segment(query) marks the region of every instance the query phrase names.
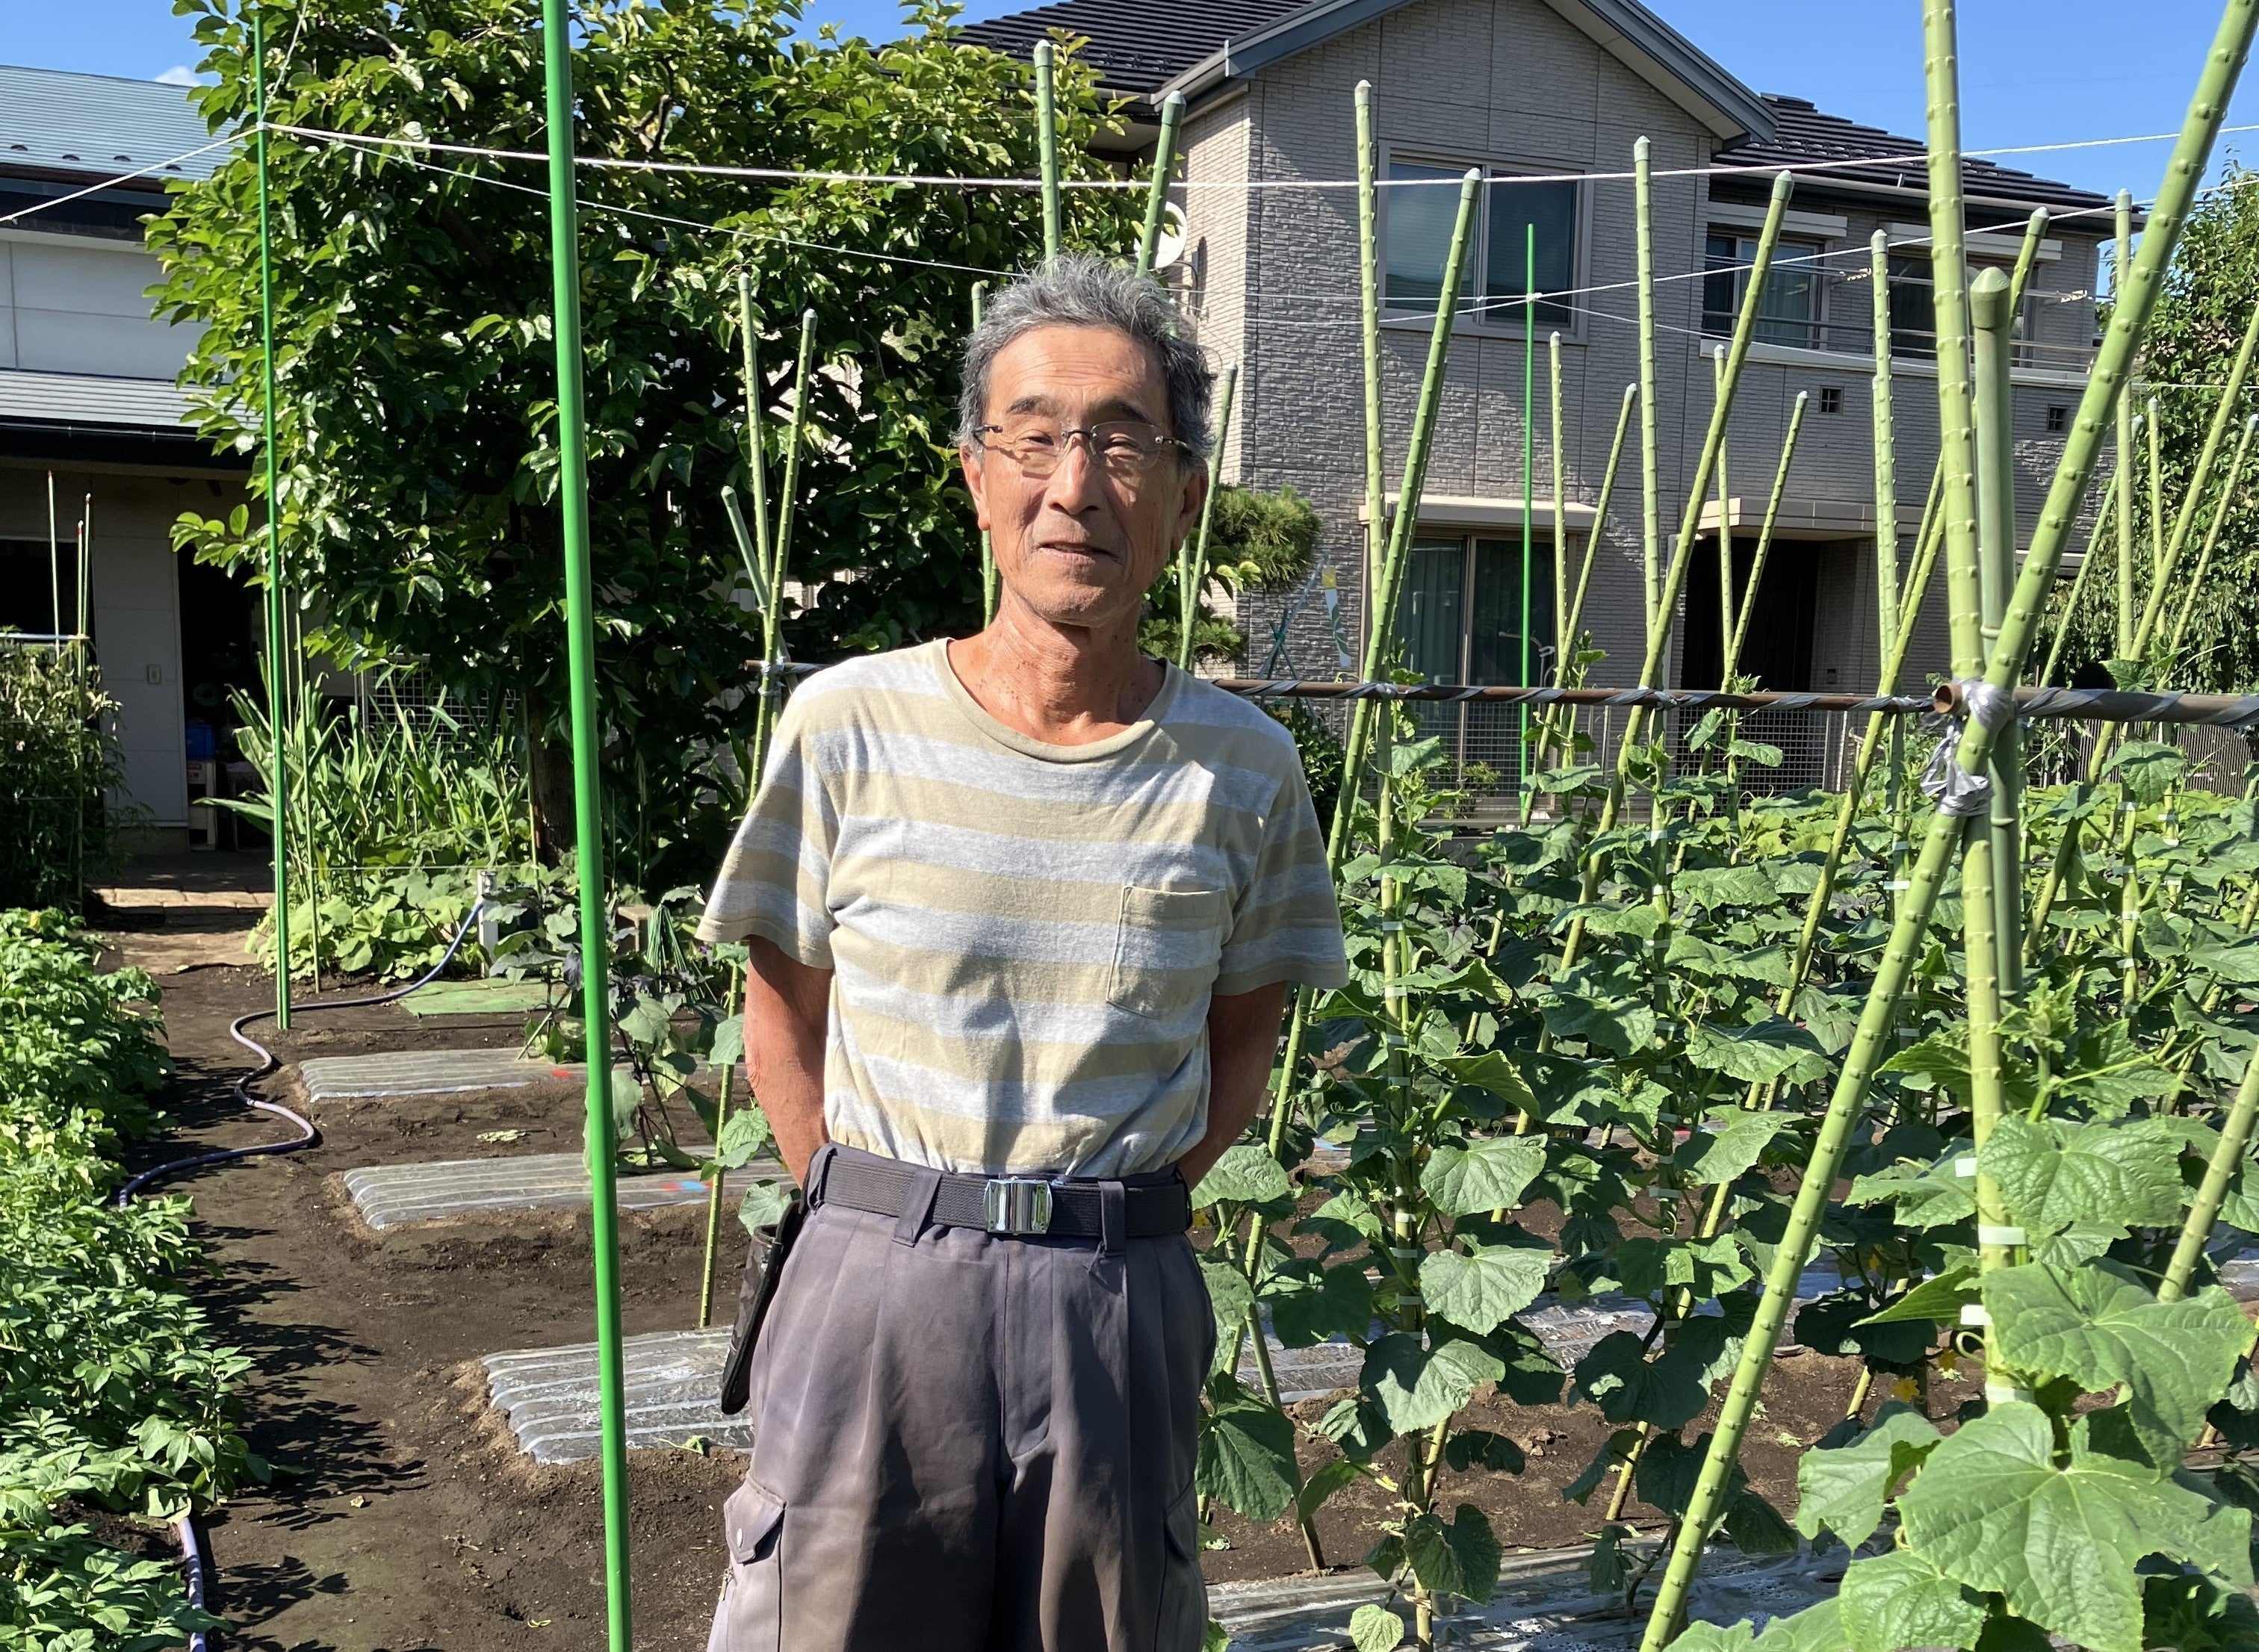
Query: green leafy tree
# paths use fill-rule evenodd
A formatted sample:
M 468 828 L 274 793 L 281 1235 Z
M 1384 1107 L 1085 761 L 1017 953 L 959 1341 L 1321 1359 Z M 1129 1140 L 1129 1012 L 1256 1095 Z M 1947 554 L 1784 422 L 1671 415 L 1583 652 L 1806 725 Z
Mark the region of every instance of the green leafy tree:
M 977 623 L 980 560 L 973 520 L 952 482 L 956 353 L 975 279 L 1040 258 L 1040 209 L 1033 191 L 718 175 L 588 167 L 579 176 L 599 683 L 609 815 L 624 875 L 651 887 L 707 869 L 743 794 L 730 751 L 752 715 L 746 662 L 759 645 L 744 609 L 720 489 L 747 490 L 735 281 L 751 275 L 769 417 L 781 418 L 802 310 L 814 311 L 815 372 L 801 461 L 788 645 L 803 659 L 900 643 Z M 511 694 L 524 709 L 541 847 L 553 857 L 571 838 L 548 225 L 538 164 L 275 134 L 271 139 L 282 540 L 310 648 L 345 666 L 415 661 L 459 694 Z M 616 160 L 862 174 L 1032 177 L 1037 167 L 1027 68 L 952 32 L 953 6 L 912 0 L 906 38 L 881 47 L 830 32 L 799 39 L 794 0 L 581 0 L 575 9 L 581 153 Z M 536 0 L 274 0 L 266 6 L 271 120 L 284 125 L 524 152 L 545 148 Z M 184 374 L 202 431 L 224 449 L 256 444 L 260 344 L 255 171 L 246 146 L 207 180 L 182 185 L 148 238 L 166 267 L 160 309 L 203 332 Z M 253 103 L 248 28 L 222 0 L 181 0 L 205 50 L 198 105 L 217 131 L 246 120 Z M 1105 175 L 1088 148 L 1100 120 L 1090 74 L 1068 55 L 1059 69 L 1061 150 L 1069 177 Z M 265 552 L 252 511 L 221 521 L 183 518 L 175 541 L 204 560 L 256 574 Z M 1068 237 L 1083 246 L 1127 247 L 1142 200 L 1134 191 L 1069 191 Z
M 2192 481 L 2198 455 L 2259 293 L 2259 192 L 2250 187 L 2259 175 L 2232 164 L 2220 187 L 2204 196 L 2191 217 L 2145 341 L 2136 397 L 2136 415 L 2145 418 L 2148 398 L 2158 402 L 2163 530 L 2169 536 Z M 2259 680 L 2259 454 L 2230 495 L 2227 488 L 2235 436 L 2246 418 L 2259 412 L 2259 374 L 2246 381 L 2232 414 L 2227 439 L 2198 509 L 2176 583 L 2186 584 L 2217 513 L 2225 507 L 2217 550 L 2195 593 L 2186 630 L 2176 659 L 2163 658 L 2180 614 L 2183 590 L 2170 592 L 2147 674 L 2161 685 L 2200 691 L 2229 690 Z M 2105 661 L 2115 652 L 2117 587 L 2115 529 L 2106 523 L 2066 638 L 2059 678 Z M 2137 605 L 2147 601 L 2151 587 L 2152 509 L 2145 434 L 2135 445 L 2134 581 Z M 2056 595 L 2056 623 L 2071 587 L 2066 580 Z

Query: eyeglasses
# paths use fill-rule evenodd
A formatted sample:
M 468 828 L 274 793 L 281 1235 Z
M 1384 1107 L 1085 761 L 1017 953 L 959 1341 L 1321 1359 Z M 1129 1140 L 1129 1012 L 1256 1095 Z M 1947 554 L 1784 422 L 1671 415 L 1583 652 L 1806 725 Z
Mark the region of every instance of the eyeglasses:
M 981 441 L 982 450 L 1008 456 L 1030 480 L 1044 479 L 1058 470 L 1073 438 L 1082 437 L 1094 460 L 1115 479 L 1127 481 L 1143 477 L 1172 449 L 1188 451 L 1184 443 L 1142 420 L 1104 421 L 1086 428 L 1061 430 L 1054 425 L 1032 421 L 1008 425 L 989 424 L 977 427 L 976 437 L 999 438 Z

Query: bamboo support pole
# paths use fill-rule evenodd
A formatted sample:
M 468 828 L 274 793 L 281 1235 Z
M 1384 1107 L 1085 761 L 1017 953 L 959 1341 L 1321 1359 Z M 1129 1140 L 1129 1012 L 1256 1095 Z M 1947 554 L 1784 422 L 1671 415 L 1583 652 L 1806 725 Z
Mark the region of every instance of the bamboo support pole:
M 2160 404 L 2154 393 L 2144 402 L 2146 445 L 2149 471 L 2149 516 L 2152 552 L 2151 570 L 2152 580 L 2151 601 L 2156 598 L 2165 564 L 2165 538 Z M 2259 320 L 2259 311 L 2255 311 L 2255 320 Z
M 1037 110 L 1042 222 L 1046 264 L 1057 260 L 1063 242 L 1059 160 L 1056 119 L 1054 46 L 1047 40 L 1037 42 L 1031 50 Z
M 1930 824 L 1784 1229 L 1643 1638 L 1641 1652 L 1660 1652 L 1678 1631 L 1703 1546 L 1721 1513 L 1738 1453 L 1850 1138 L 1853 1126 L 1930 922 L 1949 858 L 1961 835 L 1961 821 L 1939 813 Z M 2108 409 L 2127 378 L 2259 20 L 2259 0 L 2228 0 L 2163 178 L 2122 303 L 2115 304 L 2007 610 L 1987 680 L 2005 692 L 2020 673 L 2109 421 Z M 1991 753 L 1992 732 L 1973 718 L 1961 736 L 1953 758 L 1964 773 L 1978 773 Z
M 291 1029 L 290 864 L 287 749 L 289 742 L 285 688 L 285 573 L 281 545 L 274 338 L 274 309 L 264 34 L 262 7 L 249 7 L 253 64 L 254 125 L 253 142 L 260 256 L 259 269 L 262 388 L 261 416 L 267 552 L 267 583 L 264 609 L 268 666 L 267 687 L 271 729 L 270 772 L 276 1028 L 286 1032 Z M 79 634 L 88 633 L 89 538 L 82 533 L 79 562 Z
M 1726 661 L 1731 652 L 1736 604 L 1735 590 L 1729 471 L 1729 441 L 1721 431 L 1717 460 L 1717 546 L 1719 559 L 1719 601 L 1721 657 L 1721 687 L 1731 686 Z M 1716 345 L 1711 350 L 1714 395 L 1723 395 L 1725 361 L 1724 345 Z
M 1998 630 L 1987 637 L 1987 609 L 1997 616 L 2005 583 L 1988 565 L 2001 553 L 2013 561 L 2013 517 L 2012 454 L 1999 428 L 2005 385 L 2005 277 L 1988 268 L 1961 297 L 1974 335 L 1952 327 L 1944 296 L 1950 276 L 1939 280 L 1939 351 L 1965 360 L 1973 341 L 1980 380 L 1970 388 L 1969 421 L 1975 440 L 1960 452 L 1948 448 L 1947 501 L 1963 493 L 1954 465 L 1968 452 L 1981 522 L 1964 551 L 1948 520 L 1952 668 L 1956 679 L 1968 681 L 1984 673 Z M 2013 1264 L 2017 1250 L 2002 1189 L 1984 1169 L 1983 1150 L 2005 1113 L 2006 1077 L 1999 1027 L 2005 996 L 2009 929 L 2000 922 L 1999 887 L 2008 884 L 2007 901 L 2018 899 L 2016 861 L 1999 857 L 1999 830 L 1970 821 L 1962 847 L 1964 972 L 1968 1032 L 1971 1136 L 1979 1156 L 1974 1191 L 1980 1271 L 1988 1272 Z M 1949 201 L 1936 201 L 1937 182 L 1949 160 L 1957 185 L 1960 165 L 1952 0 L 1932 0 L 1925 12 L 1930 42 L 1933 232 L 1949 213 L 1957 229 L 1961 206 L 1957 187 Z M 1985 1392 L 1988 1402 L 2029 1397 L 2012 1374 L 1988 1362 Z M 1944 410 L 1945 374 L 1941 367 L 1942 419 L 1957 417 Z M 2005 509 L 2006 546 L 1997 544 Z
M 1892 336 L 1888 295 L 1888 235 L 1878 228 L 1871 238 L 1871 323 L 1873 362 L 1871 407 L 1876 531 L 1877 592 L 1880 651 L 1888 653 L 1898 616 L 1898 533 L 1892 369 Z
M 1179 635 L 1177 663 L 1180 670 L 1191 671 L 1194 657 L 1194 632 L 1201 606 L 1201 588 L 1206 576 L 1212 516 L 1219 488 L 1224 449 L 1228 438 L 1238 373 L 1236 363 L 1225 367 L 1216 394 L 1216 426 L 1208 466 L 1208 485 L 1195 534 L 1180 548 L 1179 556 Z
M 1381 298 L 1377 225 L 1377 160 L 1371 82 L 1360 80 L 1353 92 L 1357 175 L 1361 353 L 1364 383 L 1366 507 L 1365 587 L 1368 602 L 1374 597 L 1385 555 L 1387 527 L 1379 319 Z M 1269 1139 L 1274 1153 L 1281 1139 L 1315 993 L 1307 984 L 1296 988 L 1279 1068 L 1274 1078 Z M 1349 813 L 1354 807 L 1354 790 L 1348 786 L 1347 748 L 1366 725 L 1367 709 L 1361 705 L 1352 708 L 1344 747 L 1344 790 L 1337 798 L 1328 840 L 1329 872 L 1339 870 Z M 1362 664 L 1369 673 L 1377 661 L 1369 649 Z
M 2204 1174 L 2191 1202 L 2164 1277 L 2158 1288 L 2158 1300 L 2166 1302 L 2179 1300 L 2185 1293 L 2196 1264 L 2210 1238 L 2228 1188 L 2244 1165 L 2244 1155 L 2251 1137 L 2255 1116 L 2259 1116 L 2259 1058 L 2249 1059 Z
M 572 54 L 566 0 L 542 0 L 558 395 L 559 491 L 565 565 L 583 1017 L 588 1054 L 585 1156 L 590 1174 L 608 1635 L 609 1652 L 631 1652 L 630 1547 L 615 1157 L 609 1089 L 609 929 L 601 784 L 602 730 L 595 686 L 594 592 L 589 553 L 588 503 L 574 148 L 574 123 Z
M 1160 126 L 1144 221 L 1140 238 L 1136 268 L 1138 274 L 1150 274 L 1155 267 L 1158 246 L 1163 225 L 1186 103 L 1182 91 L 1171 90 L 1162 101 Z
M 1970 295 L 1975 333 L 1975 415 L 1978 474 L 1980 632 L 1986 664 L 1996 646 L 2007 595 L 2014 579 L 2016 523 L 2012 366 L 2014 313 L 2009 303 L 2009 281 L 1998 269 L 1986 269 L 1971 284 Z M 1987 819 L 1994 874 L 1994 921 L 2000 1000 L 2010 1005 L 2021 996 L 2021 828 L 2022 744 L 2019 730 L 2013 723 L 2000 731 L 1990 768 L 1993 788 Z
M 1792 403 L 1791 417 L 1753 555 L 1752 571 L 1728 645 L 1721 681 L 1730 682 L 1736 673 L 1741 653 L 1750 625 L 1773 535 L 1809 399 L 1809 393 L 1799 389 Z
M 1758 307 L 1792 189 L 1792 175 L 1784 171 L 1775 176 L 1767 214 L 1725 362 L 1726 368 L 1687 497 L 1678 540 L 1658 598 L 1658 612 L 1667 617 L 1676 608 L 1692 559 L 1701 509 L 1715 470 L 1734 396 L 1755 331 Z M 1643 728 L 1643 708 L 1635 708 L 1626 721 L 1609 788 L 1597 827 L 1596 839 L 1606 837 L 1622 811 L 1632 755 Z M 1639 682 L 1643 689 L 1657 687 L 1671 635 L 1667 624 L 1650 627 Z M 1596 895 L 1603 857 L 1598 849 L 1587 852 L 1580 880 L 1579 905 L 1589 905 Z M 1560 966 L 1565 970 L 1575 959 L 1581 946 L 1585 923 L 1581 915 L 1572 921 L 1564 943 Z
M 2206 490 L 2224 432 L 2225 423 L 2240 396 L 2259 345 L 2259 309 L 2255 310 L 2233 364 L 2190 484 L 2190 495 L 2166 548 L 2163 564 L 2154 571 L 2149 594 L 2122 659 L 2137 661 L 2147 659 L 2170 587 L 2184 549 L 2196 498 Z M 2066 825 L 2035 902 L 2030 931 L 2026 936 L 2025 958 L 2028 963 L 2035 952 L 2056 899 L 2084 840 L 2084 822 L 2076 819 Z M 2099 782 L 2114 748 L 2113 731 L 2105 730 L 2090 750 L 2083 780 L 2090 786 Z M 2120 523 L 2125 525 L 2124 500 L 2134 484 L 2129 472 L 2113 477 L 2120 507 Z M 2120 533 L 2120 590 L 2125 591 L 2124 557 L 2130 552 L 2130 539 Z
M 1643 135 L 1634 144 L 1635 256 L 1635 278 L 1638 329 L 1638 382 L 1642 438 L 1642 534 L 1646 647 L 1651 656 L 1658 635 L 1667 633 L 1669 620 L 1660 606 L 1661 557 L 1655 281 L 1653 260 L 1652 190 L 1650 139 Z
M 2099 558 L 2103 537 L 2112 516 L 2119 479 L 2114 473 L 2106 482 L 2084 555 L 2063 602 L 2062 617 L 2035 681 L 2042 687 L 2053 681 L 2088 574 Z
M 697 1326 L 702 1329 L 710 1327 L 728 1171 L 717 1166 L 709 1186 Z M 718 1156 L 723 1132 L 729 1118 L 733 1080 L 738 1065 L 734 1060 L 723 1067 L 718 1080 L 714 1129 L 716 1150 Z M 726 1007 L 729 1016 L 743 1016 L 745 975 L 732 970 Z
M 2168 644 L 2160 659 L 2159 680 L 2170 681 L 2178 670 L 2179 657 L 2198 597 L 2201 590 L 2222 530 L 2229 514 L 2255 433 L 2259 433 L 2259 414 L 2248 418 L 2241 434 L 2200 554 L 2190 578 Z

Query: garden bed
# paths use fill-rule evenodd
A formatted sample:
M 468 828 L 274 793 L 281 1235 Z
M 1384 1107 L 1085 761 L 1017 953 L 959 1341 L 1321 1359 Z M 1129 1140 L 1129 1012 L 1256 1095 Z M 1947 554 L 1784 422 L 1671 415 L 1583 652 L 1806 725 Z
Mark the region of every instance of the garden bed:
M 224 1271 L 207 1299 L 222 1335 L 255 1362 L 242 1385 L 252 1448 L 298 1474 L 238 1497 L 211 1524 L 220 1609 L 246 1629 L 236 1645 L 279 1648 L 308 1645 L 520 1648 L 583 1642 L 602 1621 L 601 1510 L 595 1464 L 538 1469 L 520 1456 L 488 1399 L 481 1358 L 497 1350 L 581 1340 L 589 1333 L 591 1261 L 587 1216 L 530 1212 L 507 1220 L 456 1219 L 369 1235 L 330 1190 L 347 1167 L 516 1151 L 551 1151 L 579 1137 L 581 1090 L 556 1081 L 524 1089 L 331 1103 L 318 1111 L 324 1140 L 308 1152 L 202 1172 L 182 1185 L 196 1195 L 199 1232 Z M 717 1509 L 744 1468 L 734 1454 L 637 1451 L 630 1466 L 639 1641 L 656 1646 L 699 1645 L 722 1568 Z M 1532 1458 L 1521 1477 L 1476 1470 L 1448 1477 L 1443 1496 L 1484 1508 L 1509 1553 L 1585 1543 L 1601 1511 L 1561 1501 L 1560 1492 L 1597 1451 L 1606 1430 L 1593 1408 L 1525 1407 L 1485 1399 L 1469 1420 L 1519 1441 Z M 167 982 L 166 1019 L 179 1071 L 168 1102 L 177 1119 L 162 1156 L 188 1143 L 239 1143 L 272 1132 L 245 1119 L 227 1087 L 239 1065 L 226 1022 L 267 1001 L 268 983 L 248 969 L 202 969 Z M 702 1209 L 624 1214 L 621 1243 L 624 1328 L 631 1335 L 695 1323 Z M 1778 1366 L 1745 1460 L 1759 1489 L 1792 1506 L 1791 1435 L 1806 1445 L 1842 1413 L 1857 1364 L 1807 1353 Z M 1215 1582 L 1281 1577 L 1308 1565 L 1291 1522 L 1258 1527 L 1221 1510 L 1206 1570 Z M 352 1055 L 414 1043 L 432 1035 L 387 1008 L 306 1020 L 277 1050 Z M 1352 1567 L 1372 1545 L 1378 1500 L 1351 1489 L 1327 1504 L 1317 1523 L 1329 1563 Z M 446 1029 L 465 1047 L 514 1041 L 517 1022 Z M 477 1137 L 502 1129 L 530 1133 L 512 1146 L 481 1145 Z M 1963 1396 L 1941 1386 L 1941 1410 Z M 1635 1504 L 1635 1524 L 1659 1524 Z

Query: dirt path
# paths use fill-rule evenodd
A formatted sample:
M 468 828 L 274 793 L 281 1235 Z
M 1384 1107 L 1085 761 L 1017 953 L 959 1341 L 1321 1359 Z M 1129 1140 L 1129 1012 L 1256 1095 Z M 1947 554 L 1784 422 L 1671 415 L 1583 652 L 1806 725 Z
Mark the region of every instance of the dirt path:
M 247 1491 L 210 1521 L 219 1609 L 239 1626 L 226 1644 L 270 1652 L 499 1652 L 600 1645 L 604 1619 L 596 1466 L 539 1469 L 515 1453 L 486 1403 L 479 1357 L 499 1350 L 592 1340 L 588 1218 L 532 1214 L 424 1224 L 372 1235 L 353 1219 L 336 1184 L 343 1171 L 371 1164 L 570 1150 L 580 1141 L 580 1092 L 557 1084 L 461 1096 L 332 1104 L 317 1111 L 322 1143 L 303 1152 L 205 1171 L 183 1179 L 218 1275 L 206 1293 L 223 1337 L 253 1361 L 242 1390 L 252 1447 L 286 1471 L 272 1488 Z M 180 925 L 115 937 L 125 958 L 160 971 L 178 1077 L 170 1101 L 176 1128 L 143 1161 L 274 1136 L 274 1123 L 242 1112 L 228 1087 L 245 1060 L 226 1033 L 229 1019 L 269 1001 L 263 976 L 208 960 L 240 955 L 217 915 L 199 915 L 196 951 Z M 643 1450 L 631 1456 L 636 1646 L 669 1652 L 700 1648 L 722 1567 L 716 1509 L 743 1470 L 739 1458 Z M 1559 1498 L 1606 1435 L 1593 1409 L 1517 1408 L 1486 1400 L 1480 1421 L 1529 1450 L 1527 1473 L 1451 1476 L 1443 1498 L 1484 1506 L 1510 1551 L 1584 1542 L 1600 1514 Z M 686 1207 L 622 1219 L 625 1325 L 630 1334 L 693 1326 L 702 1211 Z M 1794 1456 L 1840 1416 L 1855 1367 L 1806 1354 L 1780 1365 L 1746 1458 L 1756 1485 L 1791 1509 Z M 270 1040 L 281 1057 L 517 1043 L 519 1017 L 421 1026 L 396 1008 L 305 1019 L 294 1037 Z M 1291 1526 L 1258 1529 L 1224 1513 L 1207 1569 L 1215 1581 L 1281 1576 L 1308 1565 Z M 1382 1499 L 1352 1490 L 1331 1504 L 1319 1523 L 1329 1563 L 1354 1565 L 1368 1549 Z M 510 1147 L 479 1143 L 480 1132 L 524 1130 Z

